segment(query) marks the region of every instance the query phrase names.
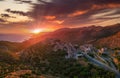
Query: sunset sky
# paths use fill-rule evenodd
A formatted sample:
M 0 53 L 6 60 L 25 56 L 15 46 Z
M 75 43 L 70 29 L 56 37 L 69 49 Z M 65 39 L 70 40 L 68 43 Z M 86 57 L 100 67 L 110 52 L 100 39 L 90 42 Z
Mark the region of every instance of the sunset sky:
M 27 34 L 31 33 L 34 29 L 40 29 L 46 32 L 47 31 L 52 31 L 59 28 L 70 27 L 78 27 L 94 25 L 99 25 L 104 26 L 120 23 L 120 0 L 0 0 L 0 34 L 7 34 L 5 33 L 14 34 Z

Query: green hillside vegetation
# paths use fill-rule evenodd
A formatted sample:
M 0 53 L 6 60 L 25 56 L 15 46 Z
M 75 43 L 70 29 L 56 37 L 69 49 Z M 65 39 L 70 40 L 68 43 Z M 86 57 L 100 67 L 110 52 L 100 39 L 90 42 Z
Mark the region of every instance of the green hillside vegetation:
M 0 49 L 0 78 L 4 78 L 8 76 L 8 78 L 11 78 L 10 73 L 14 72 L 19 73 L 19 71 L 23 71 L 23 70 L 26 72 L 26 71 L 30 70 L 32 72 L 19 75 L 21 78 L 30 78 L 30 77 L 33 77 L 33 78 L 42 76 L 46 78 L 50 78 L 48 76 L 53 76 L 53 78 L 79 78 L 82 77 L 82 78 L 115 78 L 114 75 L 112 72 L 105 71 L 105 70 L 89 63 L 88 60 L 85 58 L 79 58 L 78 60 L 75 60 L 75 59 L 65 59 L 65 55 L 68 54 L 64 50 L 60 50 L 55 52 L 53 51 L 53 45 L 38 43 L 24 50 L 23 52 L 20 53 L 21 56 L 19 57 L 19 59 L 16 59 L 13 54 L 16 54 L 11 52 L 11 51 L 7 51 L 2 49 Z M 120 56 L 115 57 L 119 60 L 119 58 Z M 120 67 L 118 63 L 118 66 Z M 46 75 L 49 75 L 46 77 Z
M 12 52 L 8 50 L 6 50 L 0 49 L 0 78 L 5 78 L 9 73 L 19 70 L 29 68 L 27 66 L 22 64 L 16 55 Z M 17 57 L 17 58 L 16 59 L 16 57 Z
M 88 62 L 87 63 L 87 59 L 79 58 L 79 61 L 78 61 L 74 59 L 65 59 L 66 52 L 60 50 L 56 52 L 52 51 L 52 46 L 48 45 L 39 44 L 39 45 L 32 46 L 32 47 L 24 51 L 22 56 L 21 54 L 21 58 L 23 61 L 24 62 L 30 65 L 31 65 L 33 73 L 39 75 L 45 74 L 49 74 L 57 77 L 64 78 L 81 78 L 79 77 L 86 78 L 104 78 L 108 77 L 110 78 L 114 78 L 114 74 L 110 72 L 104 70 L 95 66 L 94 66 Z M 84 65 L 80 63 L 80 60 L 82 60 L 88 65 Z

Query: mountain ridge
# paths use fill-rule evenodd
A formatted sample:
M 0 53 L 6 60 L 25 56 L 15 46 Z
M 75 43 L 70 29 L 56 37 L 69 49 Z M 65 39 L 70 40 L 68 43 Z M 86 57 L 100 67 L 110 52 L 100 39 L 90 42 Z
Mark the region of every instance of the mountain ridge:
M 62 41 L 74 43 L 80 44 L 93 43 L 94 43 L 100 39 L 108 37 L 114 35 L 119 32 L 120 32 L 120 24 L 114 24 L 116 25 L 106 26 L 107 27 L 95 26 L 86 27 L 76 28 L 65 28 L 59 29 L 53 32 L 51 32 L 44 34 L 46 33 L 37 36 L 34 38 L 32 38 L 28 40 L 23 42 L 26 46 L 26 44 L 32 45 L 42 41 L 45 41 L 51 39 L 58 39 Z

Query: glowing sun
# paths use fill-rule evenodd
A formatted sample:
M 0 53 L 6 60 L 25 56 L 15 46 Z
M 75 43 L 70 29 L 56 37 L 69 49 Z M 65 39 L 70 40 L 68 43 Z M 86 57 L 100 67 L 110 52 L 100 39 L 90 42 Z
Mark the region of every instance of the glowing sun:
M 38 34 L 44 30 L 41 29 L 34 29 L 32 32 L 32 33 L 37 34 Z

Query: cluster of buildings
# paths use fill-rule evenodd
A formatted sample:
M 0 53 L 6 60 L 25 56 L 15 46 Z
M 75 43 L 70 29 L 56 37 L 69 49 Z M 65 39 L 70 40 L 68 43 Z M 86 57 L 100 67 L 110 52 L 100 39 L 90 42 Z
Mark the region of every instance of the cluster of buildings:
M 107 48 L 102 48 L 98 49 L 91 44 L 85 44 L 80 46 L 76 44 L 74 44 L 62 42 L 59 40 L 52 40 L 51 39 L 50 44 L 53 45 L 54 49 L 53 47 L 53 51 L 63 50 L 67 52 L 67 56 L 66 54 L 65 58 L 73 58 L 77 59 L 82 56 L 83 56 L 82 52 L 87 53 L 85 54 L 91 53 L 92 54 L 96 53 L 103 54 L 109 54 L 109 52 Z

